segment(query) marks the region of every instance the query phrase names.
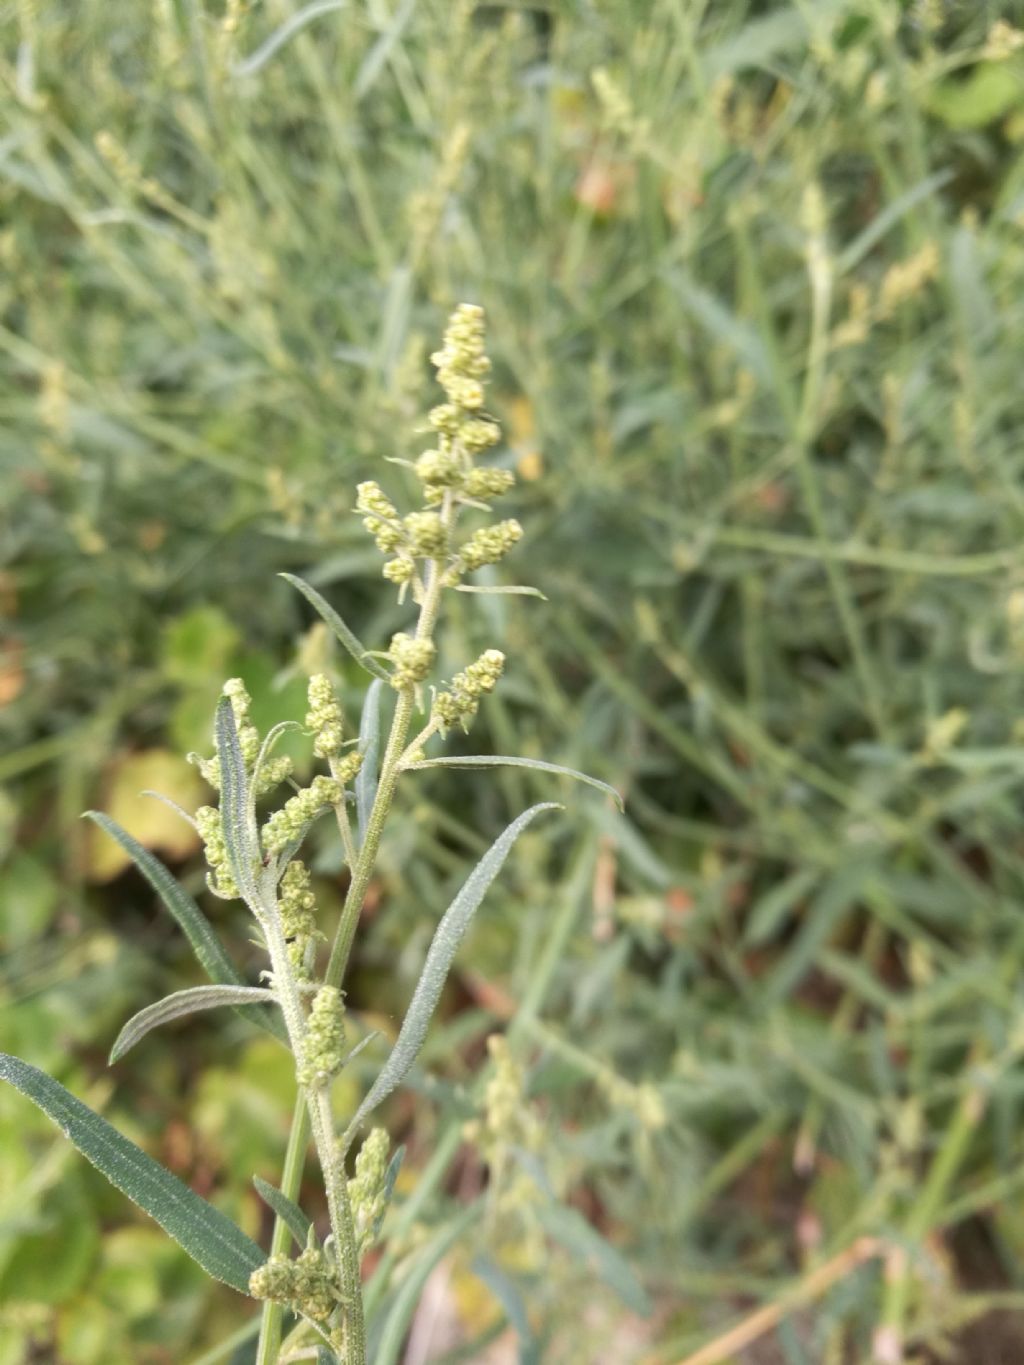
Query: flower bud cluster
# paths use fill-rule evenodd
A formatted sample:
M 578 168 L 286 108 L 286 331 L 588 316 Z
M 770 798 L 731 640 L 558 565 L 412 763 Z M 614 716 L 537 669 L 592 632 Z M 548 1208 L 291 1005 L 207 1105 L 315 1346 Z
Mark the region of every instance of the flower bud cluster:
M 344 1008 L 341 992 L 335 987 L 323 984 L 317 993 L 307 1022 L 300 1064 L 297 1069 L 297 1079 L 304 1088 L 322 1088 L 341 1069 L 344 1043 Z
M 526 1099 L 524 1071 L 512 1055 L 505 1037 L 493 1034 L 488 1040 L 488 1051 L 493 1063 L 493 1071 L 484 1091 L 481 1117 L 465 1125 L 464 1132 L 467 1139 L 477 1145 L 488 1164 L 495 1165 L 502 1151 L 517 1146 L 527 1150 L 537 1150 L 544 1136 L 535 1112 Z M 506 1205 L 520 1202 L 514 1185 L 504 1192 L 503 1201 Z
M 493 691 L 504 669 L 505 655 L 499 650 L 487 650 L 474 662 L 452 679 L 451 689 L 437 694 L 432 709 L 432 719 L 436 720 L 444 733 L 458 722 L 468 729 L 468 723 L 476 714 L 481 696 Z
M 375 481 L 366 481 L 357 486 L 356 510 L 362 515 L 364 528 L 375 538 L 378 548 L 385 553 L 392 553 L 404 542 L 397 509 Z
M 448 535 L 440 516 L 436 512 L 422 511 L 409 514 L 404 520 L 403 525 L 407 534 L 407 550 L 414 557 L 436 559 L 444 557 L 447 553 Z
M 302 789 L 287 801 L 284 806 L 270 816 L 263 828 L 262 839 L 264 851 L 272 855 L 280 854 L 293 840 L 301 839 L 312 820 L 325 810 L 339 803 L 344 795 L 342 774 L 337 779 L 321 775 L 316 776 L 309 787 Z M 356 760 L 356 770 L 362 755 L 355 751 L 342 761 L 345 766 Z
M 253 794 L 257 797 L 264 795 L 282 782 L 292 773 L 292 761 L 287 755 L 262 763 L 258 773 L 254 773 L 261 749 L 261 742 L 258 730 L 251 720 L 251 698 L 241 679 L 233 678 L 225 682 L 221 693 L 231 701 L 241 754 L 247 773 L 254 777 Z M 221 781 L 220 761 L 216 733 L 213 738 L 214 754 L 209 760 L 193 753 L 188 756 L 198 767 L 205 780 L 216 790 L 220 791 Z
M 248 1290 L 253 1298 L 286 1304 L 315 1321 L 322 1323 L 328 1320 L 340 1301 L 340 1291 L 334 1268 L 320 1249 L 311 1246 L 294 1261 L 282 1254 L 275 1255 L 251 1273 Z
M 202 806 L 195 813 L 195 821 L 198 832 L 204 844 L 205 854 L 210 870 L 207 880 L 208 887 L 213 894 L 224 899 L 236 899 L 240 894 L 230 871 L 226 843 L 224 837 L 220 813 L 215 807 Z
M 289 862 L 281 880 L 278 898 L 283 935 L 289 942 L 289 956 L 299 978 L 305 978 L 309 976 L 308 949 L 312 943 L 325 939 L 316 922 L 316 902 L 306 865 L 300 859 Z
M 360 1254 L 364 1254 L 373 1243 L 375 1230 L 383 1216 L 386 1206 L 386 1181 L 390 1143 L 387 1133 L 383 1128 L 374 1128 L 364 1142 L 356 1159 L 354 1176 L 348 1183 L 349 1198 L 355 1225 L 357 1243 Z
M 308 686 L 308 711 L 305 718 L 306 727 L 315 733 L 313 752 L 316 757 L 326 759 L 335 757 L 341 752 L 343 736 L 343 720 L 341 707 L 330 679 L 323 673 L 311 676 Z
M 485 353 L 484 336 L 484 311 L 478 305 L 460 304 L 452 314 L 445 332 L 442 349 L 432 355 L 431 359 L 438 371 L 438 380 L 453 406 L 473 411 L 480 408 L 483 402 L 482 381 L 490 371 L 490 362 Z
M 448 574 L 449 581 L 456 579 L 462 572 L 474 570 L 500 561 L 522 537 L 523 532 L 520 523 L 512 518 L 478 529 L 459 550 L 455 562 Z
M 423 681 L 428 674 L 436 654 L 436 647 L 431 640 L 413 637 L 404 632 L 398 632 L 393 637 L 388 652 L 388 657 L 394 668 L 391 679 L 392 686 L 399 691 Z

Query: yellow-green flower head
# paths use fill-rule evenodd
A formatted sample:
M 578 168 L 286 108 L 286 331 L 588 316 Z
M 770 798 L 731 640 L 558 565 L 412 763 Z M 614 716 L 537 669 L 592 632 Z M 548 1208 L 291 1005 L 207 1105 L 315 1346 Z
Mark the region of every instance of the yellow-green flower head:
M 506 493 L 515 484 L 515 475 L 510 471 L 502 469 L 480 467 L 471 470 L 465 481 L 465 492 L 472 498 L 492 498 Z
M 460 460 L 452 451 L 432 449 L 424 452 L 419 458 L 416 464 L 416 473 L 423 483 L 448 488 L 461 487 L 466 477 Z
M 306 727 L 315 733 L 313 752 L 319 758 L 333 758 L 341 752 L 343 736 L 343 722 L 342 711 L 333 686 L 329 678 L 323 673 L 311 676 L 308 686 L 308 711 L 305 718 Z
M 270 791 L 292 774 L 293 764 L 291 758 L 285 754 L 277 757 L 265 760 L 254 775 L 253 788 L 253 795 L 258 798 Z
M 316 923 L 316 902 L 307 868 L 302 861 L 296 859 L 289 863 L 281 880 L 278 895 L 278 900 L 283 936 L 289 941 L 289 955 L 300 977 L 307 976 L 308 946 L 325 938 Z
M 285 1255 L 278 1253 L 251 1273 L 249 1284 L 249 1290 L 252 1297 L 259 1300 L 268 1300 L 273 1302 L 290 1303 L 294 1297 L 297 1275 L 295 1264 Z
M 227 849 L 219 810 L 210 806 L 202 806 L 195 813 L 196 826 L 203 843 L 206 858 L 211 871 L 207 881 L 211 893 L 223 899 L 237 899 L 240 893 L 230 871 Z
M 414 556 L 429 558 L 440 558 L 447 554 L 448 536 L 444 525 L 438 513 L 427 511 L 410 513 L 404 520 L 404 524 L 409 551 Z
M 501 435 L 500 427 L 493 420 L 478 418 L 467 418 L 460 424 L 459 437 L 462 444 L 470 453 L 479 453 L 497 444 Z
M 482 696 L 493 691 L 503 671 L 505 660 L 504 654 L 497 650 L 487 650 L 476 661 L 453 678 L 450 691 L 441 692 L 435 697 L 432 714 L 444 732 L 458 722 L 468 729 L 468 723 L 476 713 Z
M 390 581 L 399 585 L 405 584 L 411 581 L 415 575 L 416 570 L 415 561 L 409 556 L 403 554 L 387 561 L 382 568 L 383 576 Z
M 356 508 L 361 515 L 377 517 L 386 520 L 392 520 L 397 518 L 397 509 L 386 496 L 376 481 L 361 482 L 357 487 L 357 499 Z
M 272 855 L 280 853 L 294 840 L 301 838 L 312 821 L 323 811 L 343 800 L 344 794 L 342 782 L 332 777 L 318 775 L 308 788 L 302 789 L 289 799 L 283 807 L 271 815 L 263 828 L 262 841 L 265 852 Z
M 314 1321 L 323 1323 L 329 1319 L 339 1301 L 336 1282 L 331 1267 L 322 1251 L 314 1247 L 309 1247 L 295 1261 L 297 1275 L 293 1302 L 299 1310 Z
M 417 684 L 427 677 L 436 655 L 436 647 L 431 640 L 415 638 L 402 631 L 394 635 L 388 652 L 388 656 L 395 669 L 391 677 L 391 685 L 398 690 Z
M 298 1083 L 307 1089 L 325 1086 L 341 1068 L 344 1042 L 344 1007 L 341 993 L 335 986 L 323 985 L 317 993 L 306 1026 L 301 1062 L 297 1070 Z
M 230 700 L 235 721 L 241 754 L 247 770 L 251 773 L 257 760 L 260 749 L 260 735 L 250 719 L 251 699 L 241 678 L 233 678 L 225 681 L 221 694 Z M 218 792 L 221 784 L 220 762 L 215 731 L 213 738 L 214 754 L 211 759 L 204 759 L 196 754 L 190 754 L 188 759 L 197 765 L 203 777 Z
M 358 484 L 356 509 L 363 517 L 364 528 L 373 536 L 379 549 L 384 553 L 392 553 L 403 544 L 404 534 L 398 518 L 397 509 L 374 480 Z
M 372 1243 L 374 1230 L 385 1209 L 385 1182 L 387 1173 L 390 1141 L 385 1130 L 375 1127 L 365 1141 L 356 1159 L 354 1177 L 347 1183 L 360 1254 L 366 1253 Z
M 522 529 L 518 521 L 510 519 L 478 529 L 458 551 L 456 571 L 474 570 L 500 561 L 522 537 Z

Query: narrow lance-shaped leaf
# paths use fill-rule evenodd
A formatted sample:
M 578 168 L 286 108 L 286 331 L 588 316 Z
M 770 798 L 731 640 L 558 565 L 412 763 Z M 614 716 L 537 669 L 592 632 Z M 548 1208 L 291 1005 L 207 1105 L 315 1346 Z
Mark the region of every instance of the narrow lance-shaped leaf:
M 382 1186 L 380 1206 L 380 1210 L 376 1217 L 372 1231 L 372 1240 L 376 1241 L 380 1234 L 384 1219 L 390 1204 L 405 1155 L 406 1149 L 403 1144 L 394 1153 L 389 1163 Z
M 580 771 L 542 760 L 513 756 L 489 755 L 473 755 L 469 756 L 438 757 L 404 764 L 405 770 L 418 770 L 435 768 L 469 769 L 513 766 L 531 769 L 564 777 L 589 785 L 613 797 L 620 810 L 624 809 L 623 799 L 619 792 L 608 784 Z
M 581 1264 L 586 1265 L 617 1294 L 632 1311 L 645 1318 L 651 1311 L 651 1302 L 628 1263 L 617 1249 L 598 1233 L 577 1210 L 555 1202 L 548 1202 L 539 1206 L 538 1216 L 548 1234 L 573 1254 Z
M 419 1254 L 400 1286 L 380 1327 L 376 1347 L 372 1355 L 374 1365 L 397 1365 L 401 1357 L 409 1325 L 431 1273 L 479 1214 L 479 1205 L 471 1205 L 449 1224 L 441 1229 Z
M 223 696 L 217 706 L 215 725 L 221 780 L 221 819 L 230 870 L 236 884 L 251 906 L 257 897 L 255 870 L 260 859 L 247 774 L 240 746 L 234 714 L 230 700 Z
M 428 952 L 421 975 L 397 1040 L 383 1068 L 350 1124 L 344 1145 L 362 1120 L 404 1080 L 419 1053 L 455 954 L 475 912 L 503 864 L 514 842 L 531 821 L 543 811 L 563 808 L 556 803 L 540 803 L 527 810 L 508 826 L 477 864 L 439 923 Z
M 282 1221 L 287 1225 L 300 1249 L 305 1251 L 311 1225 L 310 1220 L 294 1201 L 277 1188 L 254 1174 L 253 1184 L 261 1198 Z
M 0 1079 L 9 1082 L 51 1118 L 64 1134 L 107 1179 L 154 1218 L 175 1241 L 213 1277 L 246 1294 L 251 1273 L 267 1259 L 261 1249 L 230 1220 L 45 1073 L 15 1057 L 0 1052 Z
M 362 754 L 362 764 L 355 780 L 355 789 L 358 829 L 360 846 L 363 842 L 369 817 L 376 795 L 378 783 L 381 680 L 376 679 L 368 686 L 360 719 L 359 749 Z
M 481 1253 L 474 1257 L 470 1265 L 470 1273 L 476 1276 L 492 1293 L 503 1309 L 509 1323 L 519 1339 L 518 1365 L 536 1365 L 539 1360 L 539 1347 L 532 1330 L 523 1297 L 514 1281 L 491 1256 Z
M 341 644 L 362 667 L 377 678 L 388 682 L 389 675 L 386 669 L 373 658 L 335 610 L 321 595 L 318 591 L 302 579 L 289 573 L 279 575 L 293 585 L 310 603 L 332 630 Z
M 526 585 L 476 585 L 456 584 L 456 590 L 466 593 L 484 595 L 513 595 L 534 597 L 546 601 L 547 597 L 537 588 Z
M 90 811 L 85 814 L 123 847 L 184 932 L 198 960 L 212 981 L 221 984 L 245 986 L 245 978 L 233 963 L 206 917 L 193 899 L 159 860 L 110 817 L 101 812 Z M 266 1029 L 282 1041 L 287 1041 L 285 1026 L 279 1015 L 263 1009 L 246 1006 L 239 1011 L 242 1016 Z
M 109 1062 L 114 1064 L 152 1030 L 166 1023 L 194 1013 L 223 1006 L 274 1003 L 275 997 L 272 991 L 263 988 L 229 985 L 213 985 L 192 988 L 176 992 L 141 1010 L 124 1025 L 111 1050 Z

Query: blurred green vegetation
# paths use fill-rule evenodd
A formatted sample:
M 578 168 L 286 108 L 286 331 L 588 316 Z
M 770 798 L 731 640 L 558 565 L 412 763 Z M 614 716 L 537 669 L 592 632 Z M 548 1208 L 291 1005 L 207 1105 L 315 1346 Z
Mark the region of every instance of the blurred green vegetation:
M 405 1201 L 443 1132 L 457 1133 L 485 1034 L 511 1015 L 551 1182 L 607 1241 L 583 1245 L 577 1225 L 539 1226 L 535 1205 L 466 1233 L 450 1282 L 471 1359 L 522 1291 L 544 1360 L 676 1360 L 868 1233 L 888 1247 L 736 1360 L 793 1364 L 867 1359 L 904 1337 L 924 1360 L 1024 1357 L 1021 952 L 1024 623 L 1024 5 L 977 0 L 558 0 L 530 5 L 401 0 L 32 4 L 3 5 L 0 159 L 0 945 L 0 1044 L 52 1072 L 259 1235 L 268 1231 L 249 1176 L 277 1177 L 293 1096 L 272 1044 L 221 1018 L 156 1035 L 112 1073 L 104 1055 L 125 1016 L 198 972 L 148 891 L 76 818 L 89 805 L 112 810 L 196 888 L 202 876 L 185 828 L 135 794 L 148 785 L 190 796 L 182 751 L 204 747 L 222 678 L 244 674 L 261 721 L 301 712 L 303 674 L 331 659 L 327 640 L 277 571 L 308 576 L 375 645 L 406 621 L 350 508 L 357 478 L 404 479 L 383 457 L 415 455 L 434 392 L 427 358 L 455 301 L 484 304 L 496 366 L 490 404 L 504 424 L 527 541 L 508 568 L 550 600 L 459 598 L 440 671 L 501 642 L 510 666 L 472 744 L 583 767 L 627 793 L 625 817 L 576 790 L 558 827 L 530 833 L 472 933 L 414 1094 L 391 1104 L 390 1129 L 409 1144 Z M 245 1312 L 114 1195 L 17 1096 L 0 1095 L 0 1364 L 189 1361 L 233 1332 Z M 515 773 L 411 781 L 385 846 L 349 997 L 357 1017 L 393 1030 L 440 910 L 481 844 L 547 783 Z M 398 1259 L 413 1255 L 486 1181 L 467 1146 L 396 1238 Z M 337 902 L 340 862 L 326 843 L 317 862 L 322 902 Z M 247 930 L 232 906 L 211 911 L 237 946 Z M 334 657 L 354 715 L 362 683 Z

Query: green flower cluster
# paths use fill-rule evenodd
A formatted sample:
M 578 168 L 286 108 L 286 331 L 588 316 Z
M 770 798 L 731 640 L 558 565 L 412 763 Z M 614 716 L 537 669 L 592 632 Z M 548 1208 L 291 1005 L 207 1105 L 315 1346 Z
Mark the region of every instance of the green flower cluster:
M 522 528 L 519 522 L 512 518 L 479 529 L 461 546 L 446 576 L 446 582 L 453 585 L 462 574 L 500 561 L 522 537 Z
M 341 1068 L 344 1042 L 344 1007 L 341 993 L 337 987 L 322 985 L 316 994 L 306 1026 L 301 1059 L 297 1072 L 298 1083 L 307 1089 L 324 1087 Z
M 322 1250 L 310 1246 L 294 1261 L 282 1254 L 275 1255 L 251 1273 L 249 1289 L 252 1298 L 287 1304 L 319 1324 L 328 1321 L 342 1299 L 335 1269 Z
M 417 638 L 400 631 L 393 636 L 388 652 L 388 658 L 395 668 L 391 676 L 391 684 L 397 691 L 415 685 L 425 679 L 433 663 L 437 649 L 431 640 Z
M 374 1128 L 366 1138 L 356 1158 L 354 1176 L 347 1184 L 360 1255 L 364 1254 L 373 1243 L 376 1229 L 386 1209 L 386 1181 L 390 1143 L 388 1135 L 383 1128 Z
M 344 800 L 344 785 L 358 771 L 362 756 L 358 751 L 353 751 L 339 765 L 337 778 L 319 775 L 314 778 L 310 786 L 299 791 L 285 803 L 283 807 L 271 815 L 262 830 L 262 843 L 265 852 L 272 855 L 280 854 L 292 841 L 301 838 L 312 821 L 325 810 Z
M 448 400 L 431 411 L 429 421 L 436 434 L 436 446 L 423 452 L 413 467 L 422 484 L 425 509 L 402 517 L 375 481 L 358 485 L 357 510 L 387 560 L 382 571 L 387 579 L 403 587 L 417 579 L 417 560 L 449 560 L 445 583 L 453 586 L 463 572 L 497 562 L 522 535 L 518 523 L 507 521 L 478 533 L 454 553 L 450 540 L 450 509 L 453 502 L 474 504 L 503 495 L 514 485 L 514 475 L 507 470 L 475 467 L 474 458 L 501 440 L 499 425 L 480 413 L 484 399 L 484 380 L 491 367 L 485 351 L 483 309 L 462 303 L 450 317 L 442 348 L 431 357 Z
M 341 752 L 343 735 L 343 719 L 341 707 L 330 679 L 324 674 L 315 674 L 310 678 L 308 686 L 308 711 L 305 718 L 306 727 L 315 734 L 313 750 L 316 757 L 326 759 L 335 757 Z
M 452 678 L 451 690 L 438 693 L 434 700 L 431 719 L 436 721 L 443 734 L 458 722 L 466 729 L 478 709 L 480 697 L 494 690 L 504 668 L 505 656 L 500 650 L 486 650 L 475 662 Z
M 300 979 L 308 978 L 311 964 L 307 961 L 309 947 L 325 937 L 317 926 L 315 897 L 311 887 L 309 871 L 301 860 L 296 859 L 289 863 L 281 880 L 278 899 L 283 935 L 289 942 L 289 956 Z
M 261 742 L 259 732 L 251 720 L 251 698 L 241 678 L 226 680 L 221 693 L 230 700 L 235 720 L 241 754 L 248 774 L 252 777 L 260 754 Z M 262 796 L 291 774 L 292 760 L 286 756 L 264 762 L 254 780 L 254 796 Z M 188 755 L 189 760 L 197 765 L 205 780 L 216 790 L 220 790 L 221 780 L 219 752 L 215 733 L 213 738 L 214 754 L 209 760 L 193 753 Z
M 226 844 L 219 810 L 211 806 L 202 806 L 195 813 L 195 821 L 198 832 L 204 844 L 205 854 L 210 870 L 206 880 L 211 893 L 223 899 L 237 899 L 240 893 L 230 871 Z

